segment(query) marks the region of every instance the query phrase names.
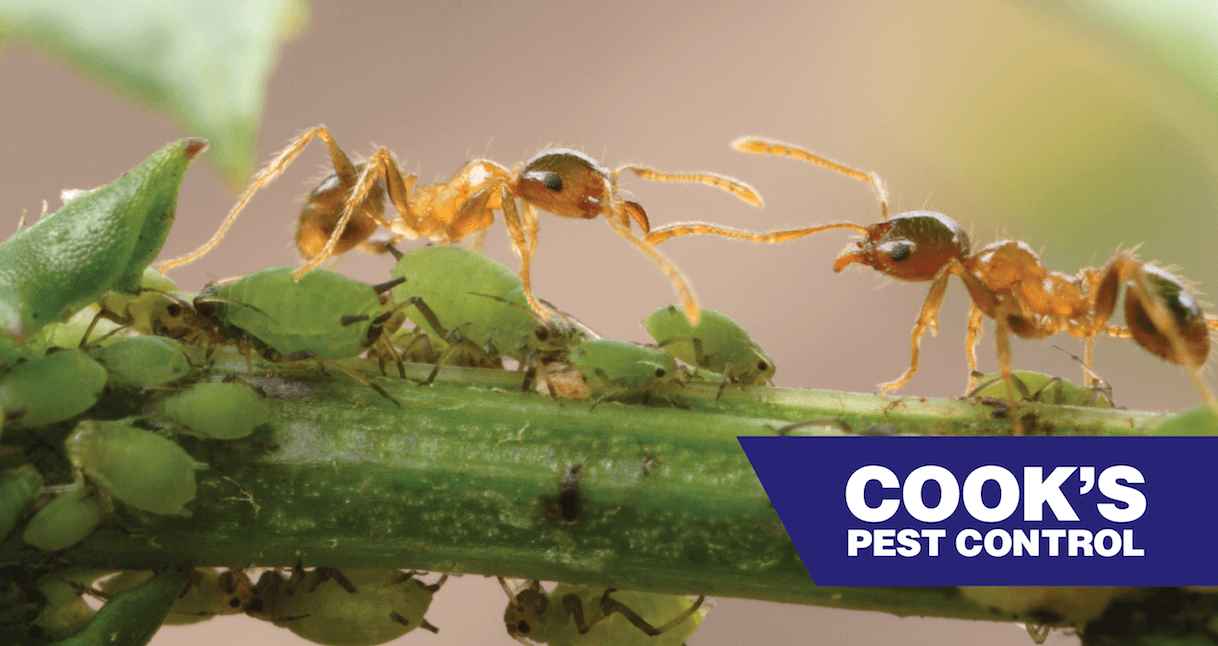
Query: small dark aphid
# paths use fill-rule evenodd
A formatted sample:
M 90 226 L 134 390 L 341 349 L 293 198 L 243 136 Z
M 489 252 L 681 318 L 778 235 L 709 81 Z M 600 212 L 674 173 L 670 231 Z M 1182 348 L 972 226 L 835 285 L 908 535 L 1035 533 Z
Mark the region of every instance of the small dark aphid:
M 576 464 L 569 467 L 560 480 L 559 492 L 559 506 L 564 525 L 570 525 L 578 522 L 580 515 L 579 485 L 583 475 L 581 464 Z

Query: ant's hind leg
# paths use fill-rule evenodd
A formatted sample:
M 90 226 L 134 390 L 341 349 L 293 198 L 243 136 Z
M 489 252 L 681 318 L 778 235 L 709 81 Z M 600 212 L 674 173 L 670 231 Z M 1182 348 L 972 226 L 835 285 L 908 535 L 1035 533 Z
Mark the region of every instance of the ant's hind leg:
M 1024 435 L 1019 410 L 1019 406 L 1015 393 L 1014 378 L 1012 374 L 1012 356 L 1009 339 L 1009 331 L 1004 318 L 998 318 L 996 326 L 996 341 L 998 358 L 1003 380 L 1007 389 L 1009 405 L 1014 425 L 1013 434 L 1017 436 Z
M 298 281 L 302 276 L 316 268 L 329 257 L 346 251 L 350 246 L 338 251 L 338 245 L 352 220 L 358 212 L 361 219 L 368 218 L 376 225 L 391 228 L 380 211 L 382 202 L 377 198 L 377 208 L 368 208 L 364 205 L 371 198 L 375 188 L 379 195 L 378 179 L 401 173 L 400 169 L 387 149 L 381 148 L 365 164 L 345 201 L 344 209 L 325 244 L 309 261 L 294 274 Z M 372 234 L 372 228 L 363 227 L 367 231 L 362 235 L 363 239 Z M 353 247 L 358 242 L 350 242 Z
M 354 165 L 333 139 L 323 124 L 300 133 L 274 160 L 256 174 L 251 184 L 241 196 L 213 237 L 196 250 L 186 255 L 169 261 L 161 265 L 160 272 L 163 274 L 174 268 L 191 263 L 207 253 L 221 241 L 254 194 L 280 175 L 303 150 L 314 136 L 321 138 L 329 150 L 335 170 L 340 180 L 350 185 L 354 184 L 357 174 Z

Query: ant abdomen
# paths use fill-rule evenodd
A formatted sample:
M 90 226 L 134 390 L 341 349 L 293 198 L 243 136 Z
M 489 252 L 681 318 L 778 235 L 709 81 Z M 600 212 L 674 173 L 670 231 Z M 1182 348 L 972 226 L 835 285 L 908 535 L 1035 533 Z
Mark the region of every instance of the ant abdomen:
M 1165 309 L 1175 327 L 1183 349 L 1188 356 L 1178 356 L 1170 337 L 1156 326 L 1151 315 L 1137 290 L 1127 288 L 1125 296 L 1125 312 L 1126 322 L 1135 341 L 1145 349 L 1164 359 L 1177 364 L 1193 367 L 1199 367 L 1204 364 L 1209 352 L 1209 340 L 1207 320 L 1196 299 L 1180 279 L 1169 272 L 1153 265 L 1143 265 L 1142 277 L 1152 294 Z
M 307 197 L 298 220 L 295 238 L 297 248 L 303 257 L 310 260 L 321 254 L 331 236 L 342 214 L 352 187 L 341 180 L 335 172 L 323 179 Z M 379 226 L 379 220 L 384 210 L 384 183 L 378 179 L 353 215 L 337 241 L 334 251 L 335 255 L 346 253 L 371 236 Z M 362 164 L 357 169 L 362 170 Z
M 960 224 L 945 215 L 928 211 L 914 211 L 897 215 L 868 227 L 866 237 L 846 248 L 835 261 L 834 270 L 839 272 L 851 263 L 863 264 L 894 278 L 909 281 L 930 281 L 953 259 L 962 260 L 970 254 L 970 243 L 967 235 Z

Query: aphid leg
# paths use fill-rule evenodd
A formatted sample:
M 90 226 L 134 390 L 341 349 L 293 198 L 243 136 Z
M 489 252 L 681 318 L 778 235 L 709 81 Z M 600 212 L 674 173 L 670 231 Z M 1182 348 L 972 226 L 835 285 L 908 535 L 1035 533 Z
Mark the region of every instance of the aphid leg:
M 860 181 L 870 183 L 875 191 L 880 202 L 882 211 L 882 219 L 888 219 L 887 195 L 883 180 L 877 174 L 866 172 L 846 166 L 815 154 L 794 145 L 760 138 L 744 137 L 731 142 L 732 147 L 739 151 L 756 154 L 768 154 L 785 156 L 813 163 Z
M 606 213 L 606 218 L 614 230 L 654 260 L 669 278 L 674 288 L 682 301 L 687 319 L 691 325 L 697 325 L 700 316 L 698 301 L 692 289 L 681 272 L 672 262 L 646 242 L 634 235 L 630 228 L 626 213 L 619 208 L 614 213 Z
M 529 366 L 527 370 L 522 391 L 528 391 L 531 380 L 528 373 L 532 372 L 536 374 L 538 379 L 545 385 L 555 403 L 561 408 L 563 405 L 558 396 L 557 389 L 551 380 L 550 375 L 544 364 L 536 354 L 531 354 L 525 361 Z
M 316 576 L 309 590 L 311 592 L 315 590 L 321 584 L 328 580 L 332 580 L 349 593 L 354 594 L 358 592 L 357 587 L 339 570 L 335 568 L 317 568 L 315 571 Z
M 928 327 L 933 327 L 937 325 L 936 318 L 946 292 L 948 281 L 953 272 L 953 265 L 948 265 L 939 271 L 934 279 L 917 320 L 911 332 L 911 360 L 910 367 L 896 380 L 879 385 L 881 392 L 885 394 L 901 387 L 911 380 L 918 368 L 920 349 L 920 340 Z
M 730 367 L 732 363 L 732 358 L 729 358 L 725 363 L 716 398 L 717 402 L 721 398 L 726 386 L 728 382 L 728 376 L 730 373 Z M 694 339 L 696 349 L 700 346 L 699 339 Z
M 402 405 L 385 390 L 368 379 L 359 375 L 359 374 L 337 362 L 313 355 L 310 351 L 303 351 L 288 356 L 287 359 L 291 361 L 301 360 L 309 358 L 316 359 L 324 372 L 324 367 L 328 366 L 344 374 L 350 378 L 374 390 L 379 394 L 400 407 Z
M 304 149 L 314 136 L 321 138 L 329 150 L 335 170 L 341 180 L 354 182 L 357 174 L 354 165 L 332 138 L 324 125 L 319 125 L 300 134 L 271 162 L 256 174 L 251 184 L 241 196 L 213 237 L 193 252 L 162 264 L 158 271 L 163 274 L 174 268 L 193 262 L 216 246 L 224 237 L 238 216 L 256 192 L 279 176 Z
M 705 600 L 705 596 L 700 596 L 696 602 L 683 613 L 667 623 L 657 628 L 652 625 L 627 606 L 611 598 L 610 594 L 615 590 L 610 588 L 605 591 L 600 603 L 604 617 L 608 617 L 610 613 L 616 612 L 622 615 L 641 631 L 650 636 L 657 636 L 679 625 L 686 620 L 699 609 Z
M 354 215 L 361 207 L 379 178 L 402 172 L 387 149 L 382 148 L 377 151 L 366 163 L 347 199 L 344 210 L 325 245 L 320 251 L 295 273 L 294 278 L 298 280 L 334 254 L 338 243 Z M 384 219 L 382 215 L 365 212 L 383 227 L 390 228 L 390 223 Z
M 967 332 L 965 342 L 969 373 L 968 385 L 965 392 L 971 392 L 978 389 L 976 384 L 977 376 L 977 362 L 976 347 L 984 332 L 983 319 L 984 313 L 974 302 L 970 304 Z
M 438 633 L 439 628 L 431 624 L 424 618 L 420 620 L 420 624 L 419 627 L 425 630 L 427 630 L 433 633 Z
M 1026 394 L 1027 388 L 1019 378 L 1013 375 L 1013 379 L 1021 388 L 1021 396 L 1030 401 L 1049 403 L 1056 405 L 1062 404 L 1065 398 L 1063 380 L 1059 377 L 1053 377 L 1044 384 L 1035 392 L 1030 394 Z M 1050 402 L 1044 402 L 1043 398 L 1046 392 L 1053 393 L 1054 399 Z
M 1051 630 L 1051 626 L 1047 625 L 1026 624 L 1025 627 L 1028 634 L 1034 642 L 1035 644 L 1040 645 L 1044 644 Z
M 447 573 L 443 573 L 440 579 L 435 583 L 424 587 L 428 590 L 433 593 L 441 589 L 441 588 L 447 580 L 450 574 Z
M 104 308 L 99 308 L 98 313 L 94 316 L 84 333 L 78 347 L 84 349 L 87 345 L 88 339 L 96 325 L 107 313 Z
M 763 201 L 751 186 L 733 178 L 711 173 L 665 173 L 647 167 L 631 166 L 622 166 L 612 172 L 612 182 L 615 187 L 619 176 L 623 171 L 630 171 L 642 178 L 653 181 L 680 181 L 701 183 L 719 188 L 756 207 L 763 207 Z

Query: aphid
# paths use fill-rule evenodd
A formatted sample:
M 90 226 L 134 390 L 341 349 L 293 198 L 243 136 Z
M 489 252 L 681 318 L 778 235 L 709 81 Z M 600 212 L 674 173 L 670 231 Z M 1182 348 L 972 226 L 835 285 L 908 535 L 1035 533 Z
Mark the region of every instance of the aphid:
M 705 598 L 635 592 L 561 583 L 548 595 L 537 580 L 514 594 L 501 577 L 500 582 L 510 599 L 504 615 L 508 634 L 522 643 L 544 643 L 553 646 L 594 646 L 607 645 L 675 646 L 683 644 L 695 631 L 707 612 L 703 605 Z M 658 627 L 654 622 L 669 620 Z
M 13 530 L 17 522 L 38 498 L 42 490 L 43 478 L 38 469 L 29 463 L 18 467 L 4 470 L 0 474 L 0 543 Z
M 133 507 L 153 513 L 186 516 L 191 513 L 182 506 L 196 498 L 197 487 L 194 470 L 207 467 L 195 461 L 177 444 L 154 433 L 130 426 L 122 422 L 106 422 L 86 420 L 79 423 L 65 443 L 72 464 L 109 495 Z
M 1082 406 L 1112 408 L 1110 392 L 1099 386 L 1081 387 L 1057 377 L 1042 373 L 1016 370 L 1010 374 L 1020 400 L 1055 405 Z M 992 397 L 1007 400 L 1009 397 L 1001 373 L 992 373 L 977 376 L 977 386 L 966 396 L 979 398 Z
M 790 145 L 748 137 L 732 143 L 736 149 L 752 153 L 781 155 L 808 161 L 872 185 L 880 200 L 882 220 L 870 226 L 841 223 L 795 230 L 753 233 L 697 222 L 675 224 L 652 232 L 647 239 L 653 245 L 681 235 L 712 234 L 760 242 L 783 242 L 828 229 L 851 228 L 866 236 L 848 247 L 835 259 L 835 272 L 857 262 L 901 281 L 933 281 L 911 335 L 911 365 L 898 380 L 879 385 L 883 393 L 898 389 L 912 378 L 918 367 L 920 338 L 927 329 L 937 329 L 937 316 L 951 275 L 959 276 L 972 297 L 966 346 L 971 374 L 976 368 L 975 345 L 981 334 L 984 315 L 995 320 L 999 363 L 1009 392 L 1013 394 L 1009 332 L 1033 340 L 1064 332 L 1086 340 L 1085 364 L 1090 365 L 1093 338 L 1101 333 L 1133 337 L 1142 347 L 1187 369 L 1201 395 L 1218 410 L 1218 401 L 1197 373 L 1208 354 L 1208 327 L 1218 327 L 1218 321 L 1207 321 L 1193 296 L 1179 278 L 1158 267 L 1138 261 L 1129 252 L 1117 252 L 1103 268 L 1086 267 L 1073 276 L 1047 270 L 1031 247 L 1022 241 L 1000 240 L 973 252 L 967 235 L 959 223 L 942 214 L 928 211 L 914 211 L 888 217 L 886 192 L 878 175 L 850 168 Z M 1115 306 L 1121 284 L 1126 285 L 1126 315 L 1128 330 L 1105 325 Z M 1016 414 L 1016 433 L 1022 428 Z
M 43 216 L 31 227 L 23 228 L 0 245 L 0 326 L 14 339 L 21 342 L 47 324 L 61 320 L 113 290 L 136 291 L 143 270 L 159 252 L 174 218 L 177 194 L 183 175 L 192 160 L 209 146 L 205 139 L 185 139 L 169 144 L 114 181 L 70 200 L 59 211 Z
M 288 628 L 300 637 L 328 646 L 372 646 L 394 640 L 417 628 L 438 631 L 424 617 L 435 593 L 447 577 L 430 586 L 414 578 L 414 572 L 382 569 L 354 569 L 341 571 L 323 568 L 306 573 L 297 565 L 289 579 L 274 571 L 264 573 L 254 588 L 255 598 L 247 608 L 248 614 Z
M 154 386 L 171 383 L 185 378 L 190 373 L 190 364 L 178 341 L 169 338 L 153 336 L 138 336 L 114 340 L 92 354 L 109 374 L 108 383 L 118 388 L 132 388 Z
M 603 392 L 598 402 L 612 395 L 640 392 L 644 392 L 675 379 L 678 373 L 676 362 L 669 354 L 659 349 L 629 342 L 610 339 L 597 339 L 582 342 L 571 351 L 570 361 L 588 381 L 594 392 Z M 704 310 L 704 314 L 709 314 L 710 310 Z
M 544 320 L 529 308 L 521 279 L 508 268 L 486 256 L 460 247 L 430 246 L 416 249 L 404 255 L 393 268 L 392 275 L 405 280 L 393 290 L 395 300 L 406 307 L 406 313 L 426 334 L 449 343 L 428 380 L 433 381 L 447 355 L 461 348 L 469 350 L 479 358 L 509 357 L 532 369 L 563 357 L 573 345 L 583 338 L 582 333 L 561 316 Z
M 108 379 L 105 369 L 80 350 L 64 350 L 19 364 L 0 379 L 0 404 L 10 422 L 15 426 L 38 427 L 69 419 L 90 409 L 97 401 Z
M 248 436 L 258 427 L 268 422 L 272 414 L 271 405 L 252 388 L 242 383 L 229 382 L 225 383 L 198 383 L 182 390 L 170 393 L 152 403 L 152 407 L 167 420 L 175 424 L 178 432 L 220 440 L 232 440 Z
M 61 550 L 74 545 L 90 535 L 109 511 L 106 502 L 99 497 L 93 486 L 78 486 L 61 493 L 36 513 L 26 526 L 22 536 L 26 543 L 48 552 Z
M 109 572 L 90 569 L 70 569 L 49 576 L 38 583 L 37 590 L 45 599 L 45 605 L 27 630 L 26 635 L 32 643 L 65 643 L 60 641 L 77 634 L 87 627 L 96 616 L 96 612 L 84 600 L 82 595 L 94 581 Z M 86 644 L 91 642 L 74 642 Z M 105 643 L 98 641 L 92 643 Z
M 527 303 L 543 316 L 547 315 L 531 292 L 530 263 L 538 239 L 538 209 L 564 217 L 590 219 L 603 215 L 614 230 L 658 263 L 680 294 L 691 320 L 698 320 L 697 300 L 677 267 L 631 231 L 631 219 L 647 234 L 650 222 L 642 206 L 619 197 L 618 178 L 626 170 L 648 180 L 697 182 L 720 188 L 755 206 L 761 206 L 761 200 L 749 186 L 733 179 L 709 173 L 662 173 L 646 167 L 626 165 L 611 171 L 584 154 L 566 148 L 542 151 L 512 171 L 495 162 L 481 159 L 468 162 L 448 182 L 416 187 L 417 177 L 405 173 L 387 149 L 379 149 L 364 164 L 354 165 L 322 125 L 306 130 L 256 176 L 212 239 L 191 254 L 164 264 L 162 272 L 193 261 L 217 245 L 254 193 L 277 177 L 316 135 L 326 144 L 336 173 L 324 179 L 309 195 L 299 220 L 295 243 L 308 262 L 297 275 L 313 269 L 329 257 L 357 248 L 382 252 L 386 247 L 363 242 L 380 226 L 394 232 L 393 242 L 425 236 L 439 243 L 458 242 L 491 226 L 495 209 L 502 211 L 515 253 L 521 257 L 520 274 Z M 399 215 L 388 221 L 383 214 L 386 194 Z M 515 198 L 523 203 L 523 218 L 516 209 Z
M 201 314 L 209 316 L 233 338 L 247 335 L 264 357 L 271 361 L 313 358 L 334 361 L 356 357 L 380 340 L 395 312 L 383 305 L 380 297 L 399 281 L 372 286 L 327 270 L 312 271 L 296 282 L 292 267 L 268 268 L 215 288 L 214 299 L 207 291 L 195 301 L 195 308 Z M 394 401 L 383 389 L 339 364 L 326 363 L 356 380 L 374 389 L 383 396 Z M 386 340 L 382 345 L 392 352 Z
M 242 614 L 253 597 L 253 588 L 244 572 L 229 570 L 220 572 L 213 568 L 195 568 L 191 576 L 189 587 L 172 605 L 164 621 L 164 625 L 187 625 L 201 622 L 218 615 Z M 145 570 L 127 570 L 100 583 L 100 591 L 105 596 L 112 596 L 131 588 L 153 577 L 153 572 Z
M 75 635 L 70 643 L 76 645 L 146 644 L 161 625 L 172 606 L 186 589 L 190 581 L 192 569 L 184 566 L 165 569 L 147 581 L 127 590 L 122 591 L 106 602 L 84 629 Z
M 719 397 L 728 382 L 752 385 L 764 385 L 772 378 L 776 370 L 773 361 L 761 346 L 749 336 L 745 330 L 729 318 L 714 310 L 704 309 L 702 318 L 696 326 L 691 326 L 673 305 L 660 308 L 643 321 L 643 326 L 666 352 L 688 364 L 721 375 Z

